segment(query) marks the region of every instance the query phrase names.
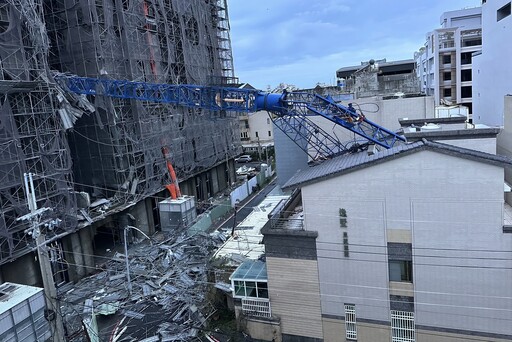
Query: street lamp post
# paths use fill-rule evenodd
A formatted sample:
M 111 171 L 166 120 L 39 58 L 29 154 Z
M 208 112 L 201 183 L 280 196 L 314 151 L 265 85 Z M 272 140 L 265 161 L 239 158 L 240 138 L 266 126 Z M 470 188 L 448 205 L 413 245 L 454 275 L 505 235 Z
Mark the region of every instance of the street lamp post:
M 150 245 L 152 246 L 152 242 L 149 236 L 139 229 L 135 227 L 127 225 L 124 229 L 124 242 L 125 258 L 127 283 L 127 287 L 130 294 L 131 296 L 132 292 L 132 287 L 130 274 L 130 270 L 128 252 L 128 245 L 127 241 L 128 229 L 132 229 L 136 230 L 142 234 L 150 241 Z

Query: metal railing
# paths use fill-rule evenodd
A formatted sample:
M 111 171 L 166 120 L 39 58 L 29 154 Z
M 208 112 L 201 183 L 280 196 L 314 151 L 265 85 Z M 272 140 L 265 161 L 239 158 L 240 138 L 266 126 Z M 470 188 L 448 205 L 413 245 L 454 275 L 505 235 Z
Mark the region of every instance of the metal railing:
M 268 299 L 246 298 L 242 298 L 242 311 L 244 315 L 269 318 L 271 317 L 271 310 L 270 303 Z
M 271 220 L 270 218 L 270 227 L 273 229 L 285 229 L 300 230 L 304 230 L 304 220 L 295 218 L 295 219 L 276 218 L 272 218 Z

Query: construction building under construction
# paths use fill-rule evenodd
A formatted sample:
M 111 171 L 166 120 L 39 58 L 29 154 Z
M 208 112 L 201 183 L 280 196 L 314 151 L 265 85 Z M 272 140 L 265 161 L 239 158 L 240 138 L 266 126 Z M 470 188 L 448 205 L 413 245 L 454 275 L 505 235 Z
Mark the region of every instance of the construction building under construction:
M 175 105 L 98 96 L 86 98 L 64 92 L 54 78 L 60 74 L 157 83 L 214 85 L 233 84 L 234 78 L 226 0 L 5 0 L 0 2 L 0 280 L 39 285 L 39 271 L 33 257 L 34 243 L 27 229 L 29 224 L 18 219 L 29 212 L 24 186 L 24 173 L 33 173 L 37 206 L 52 208 L 41 218 L 53 257 L 52 267 L 57 283 L 77 279 L 86 274 L 89 266 L 94 266 L 93 254 L 108 241 L 116 241 L 123 226 L 134 225 L 151 234 L 158 225 L 158 201 L 163 199 L 162 186 L 170 182 L 163 149 L 168 151 L 184 193 L 195 197 L 201 203 L 227 187 L 234 178 L 233 158 L 241 152 L 238 122 L 222 113 L 214 114 L 198 108 L 182 108 Z M 24 272 L 13 272 L 23 264 Z

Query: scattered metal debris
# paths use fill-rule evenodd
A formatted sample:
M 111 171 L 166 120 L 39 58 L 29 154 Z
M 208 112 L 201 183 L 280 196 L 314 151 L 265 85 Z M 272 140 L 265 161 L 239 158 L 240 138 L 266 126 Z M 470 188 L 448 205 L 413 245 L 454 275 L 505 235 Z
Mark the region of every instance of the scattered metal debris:
M 67 303 L 62 309 L 66 316 L 67 330 L 71 333 L 82 329 L 83 325 L 82 321 L 84 311 L 89 316 L 96 316 L 99 340 L 136 341 L 152 342 L 169 341 L 186 341 L 197 340 L 200 330 L 206 326 L 207 319 L 216 311 L 207 299 L 207 263 L 212 252 L 222 241 L 218 237 L 202 233 L 189 237 L 183 235 L 173 236 L 167 233 L 160 233 L 152 238 L 159 240 L 151 245 L 141 244 L 132 246 L 128 254 L 132 286 L 132 294 L 127 290 L 126 276 L 125 255 L 117 252 L 106 262 L 99 266 L 100 272 L 83 279 L 63 295 L 62 302 Z M 80 339 L 75 337 L 74 341 L 87 341 L 84 333 Z

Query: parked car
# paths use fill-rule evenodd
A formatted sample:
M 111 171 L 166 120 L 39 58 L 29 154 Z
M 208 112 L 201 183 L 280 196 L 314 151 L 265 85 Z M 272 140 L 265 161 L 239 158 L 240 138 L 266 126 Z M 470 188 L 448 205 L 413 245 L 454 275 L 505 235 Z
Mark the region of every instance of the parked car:
M 252 159 L 250 155 L 242 155 L 240 156 L 236 158 L 235 157 L 235 162 L 242 163 L 247 163 L 252 161 Z

